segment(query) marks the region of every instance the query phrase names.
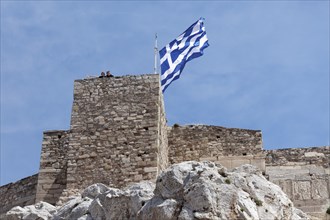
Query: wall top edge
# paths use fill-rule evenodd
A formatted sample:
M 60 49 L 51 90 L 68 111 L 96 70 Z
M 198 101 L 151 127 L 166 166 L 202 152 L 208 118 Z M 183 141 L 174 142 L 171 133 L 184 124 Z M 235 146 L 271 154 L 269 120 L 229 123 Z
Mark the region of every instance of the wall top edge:
M 175 124 L 172 126 L 168 126 L 169 129 L 178 129 L 182 128 L 187 129 L 185 128 L 192 129 L 199 129 L 208 128 L 219 129 L 223 129 L 237 131 L 243 131 L 260 132 L 261 134 L 261 130 L 244 129 L 242 128 L 233 128 L 220 126 L 214 125 L 194 124 L 186 125 L 179 125 Z
M 324 147 L 324 150 L 329 150 L 330 152 L 330 146 L 313 146 L 309 147 L 297 147 L 291 148 L 285 147 L 287 148 L 270 149 L 264 149 L 264 151 L 272 153 L 270 152 L 278 151 L 276 152 L 287 151 L 298 150 L 303 151 L 314 150 L 323 149 Z
M 154 74 L 139 74 L 141 75 L 136 74 L 120 75 L 111 77 L 108 79 L 118 79 L 129 78 L 133 79 L 146 78 L 152 78 L 156 77 L 159 78 L 159 74 L 158 73 L 156 74 L 152 73 Z M 77 79 L 73 81 L 77 82 L 81 82 L 95 80 L 99 80 L 104 78 L 99 78 L 99 76 L 92 76 L 82 79 Z M 104 77 L 107 78 L 109 77 Z
M 53 134 L 66 133 L 70 131 L 68 130 L 47 130 L 42 132 L 44 133 L 42 134 L 51 134 L 49 135 Z
M 18 181 L 8 183 L 4 185 L 1 185 L 0 188 L 5 188 L 11 185 L 14 185 L 18 183 L 26 180 L 32 178 L 36 178 L 39 174 L 40 173 L 35 173 L 37 174 L 34 174 L 30 176 L 26 177 L 22 179 L 16 180 Z

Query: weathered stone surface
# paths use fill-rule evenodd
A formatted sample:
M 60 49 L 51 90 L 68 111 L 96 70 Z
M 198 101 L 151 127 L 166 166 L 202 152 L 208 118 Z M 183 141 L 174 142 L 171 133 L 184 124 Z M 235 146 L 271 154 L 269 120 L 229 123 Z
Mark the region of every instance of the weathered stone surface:
M 39 203 L 22 208 L 18 206 L 13 208 L 9 211 L 7 213 L 5 217 L 5 220 L 16 220 L 20 219 L 33 220 L 47 220 L 51 218 L 56 210 L 56 208 L 50 204 L 49 204 L 45 202 L 39 202 Z
M 91 205 L 89 210 L 92 218 L 98 219 L 102 219 L 106 217 L 108 219 L 135 219 L 138 212 L 145 203 L 147 201 L 153 196 L 154 184 L 150 182 L 141 182 L 141 183 L 133 185 L 123 190 L 112 188 L 105 193 L 100 195 L 95 199 Z
M 171 164 L 192 160 L 201 161 L 205 160 L 214 162 L 224 158 L 226 159 L 226 164 L 231 168 L 244 164 L 250 164 L 254 163 L 259 166 L 260 169 L 264 169 L 264 164 L 260 161 L 264 161 L 264 156 L 263 156 L 261 131 L 257 130 L 252 130 L 232 128 L 226 128 L 218 126 L 196 125 L 191 125 L 181 126 L 177 125 L 168 129 L 169 160 Z M 239 157 L 229 160 L 232 156 Z M 253 156 L 262 156 L 259 158 Z
M 174 220 L 179 212 L 180 208 L 180 204 L 174 199 L 164 199 L 159 197 L 155 197 L 147 203 L 139 212 L 138 215 L 138 219 L 144 220 L 145 219 L 155 219 L 170 220 Z
M 321 157 L 321 158 L 326 156 L 322 153 L 316 152 L 305 152 L 304 155 L 306 157 Z
M 329 166 L 330 162 L 330 147 L 321 147 L 317 148 L 313 148 L 307 148 L 287 149 L 273 150 L 267 151 L 266 164 L 267 162 L 266 170 L 269 180 L 279 185 L 282 189 L 294 203 L 299 208 L 317 219 L 324 219 L 324 214 L 329 206 L 330 202 L 330 174 Z
M 162 94 L 159 81 L 159 76 L 155 74 L 145 74 L 147 75 L 126 76 L 107 78 L 94 78 L 74 81 L 74 98 L 71 121 L 70 134 L 67 150 L 67 188 L 76 188 L 81 190 L 94 183 L 102 183 L 112 187 L 124 187 L 138 181 L 147 180 L 155 180 L 158 172 L 168 166 L 167 147 L 167 136 L 165 115 Z
M 69 133 L 68 131 L 58 130 L 52 131 L 45 131 L 43 134 L 42 150 L 41 152 L 40 167 L 38 179 L 38 183 L 36 197 L 36 202 L 41 201 L 45 201 L 51 204 L 55 205 L 61 195 L 63 191 L 66 187 L 67 161 L 67 152 Z
M 266 164 L 270 166 L 277 166 L 281 165 L 292 166 L 297 166 L 298 164 L 303 165 L 309 165 L 313 164 L 325 168 L 329 168 L 330 164 L 330 146 L 326 146 L 322 147 L 299 148 L 292 148 L 272 150 L 265 150 L 266 156 Z
M 179 219 L 183 220 L 202 219 L 269 219 L 309 219 L 307 215 L 293 207 L 293 204 L 279 187 L 265 179 L 256 167 L 249 165 L 244 165 L 229 173 L 222 165 L 209 162 L 199 162 L 191 161 L 174 165 L 163 172 L 157 179 L 156 186 L 150 182 L 142 182 L 123 189 L 110 188 L 102 184 L 95 184 L 85 189 L 83 198 L 79 195 L 67 202 L 55 212 L 55 207 L 51 210 L 42 215 L 38 212 L 30 206 L 24 208 L 16 207 L 7 214 L 8 219 L 44 219 L 51 218 L 55 220 L 66 219 L 94 220 L 117 219 L 135 219 L 146 220 L 150 219 L 169 220 Z
M 37 184 L 38 178 L 38 174 L 35 174 L 35 175 L 22 179 L 14 183 L 10 183 L 6 185 L 0 187 L 0 219 L 3 218 L 4 214 L 12 208 L 16 206 L 25 206 L 30 205 L 35 203 L 36 193 Z
M 104 211 L 103 206 L 100 200 L 100 197 L 104 197 L 103 195 L 99 195 L 99 197 L 93 200 L 88 210 L 92 219 L 98 220 L 102 220 L 106 218 L 105 216 L 105 212 Z
M 278 186 L 266 180 L 258 169 L 250 165 L 245 165 L 240 167 L 232 172 L 228 172 L 220 165 L 208 162 L 201 163 L 195 162 L 183 162 L 168 169 L 157 178 L 155 196 L 143 206 L 138 215 L 138 219 L 155 219 L 156 215 L 160 219 L 264 219 L 309 219 L 306 215 L 299 211 L 293 208 L 293 204 L 290 200 Z
M 66 203 L 59 209 L 57 211 L 54 216 L 54 220 L 70 219 L 69 218 L 69 217 L 74 209 L 80 205 L 83 201 L 83 198 L 82 200 L 81 195 L 70 200 Z M 83 214 L 85 214 L 84 212 Z
M 13 220 L 24 219 L 24 217 L 25 217 L 29 214 L 27 210 L 19 206 L 15 206 L 17 207 L 14 207 L 9 211 L 6 213 L 5 218 L 7 220 Z
M 0 187 L 0 220 L 10 208 L 18 205 L 25 206 L 42 200 L 54 205 L 61 205 L 67 202 L 70 196 L 75 195 L 89 185 L 98 182 L 114 187 L 123 187 L 144 180 L 155 180 L 158 173 L 168 167 L 169 164 L 190 160 L 208 160 L 220 163 L 230 169 L 243 163 L 255 165 L 263 170 L 270 180 L 280 185 L 292 200 L 304 210 L 324 214 L 330 202 L 330 167 L 330 146 L 262 151 L 262 131 L 203 125 L 192 125 L 167 127 L 162 94 L 159 83 L 159 75 L 155 74 L 146 75 L 113 77 L 109 78 L 92 78 L 75 81 L 74 96 L 74 102 L 72 107 L 71 126 L 67 131 L 57 130 L 44 132 L 39 174 L 5 186 Z M 98 187 L 95 192 L 86 192 L 88 198 L 95 199 L 105 191 Z M 182 216 L 190 216 L 194 215 L 184 206 Z M 174 207 L 172 199 L 169 199 L 161 205 Z M 169 196 L 174 193 L 168 190 L 162 193 Z M 85 214 L 80 218 L 87 218 L 91 214 Z M 203 218 L 204 214 L 198 213 L 195 215 Z M 184 184 L 173 180 L 172 184 Z
M 95 184 L 94 184 L 88 187 L 83 191 L 82 196 L 83 198 L 87 197 L 92 199 L 96 198 L 99 194 L 102 194 L 111 189 L 105 185 L 101 183 L 97 183 Z
M 78 218 L 77 220 L 94 220 L 91 216 L 90 214 L 85 214 L 87 215 L 84 215 Z
M 82 202 L 74 208 L 72 210 L 68 218 L 69 219 L 77 219 L 86 215 L 87 218 L 88 212 L 89 214 L 88 209 L 92 201 L 92 199 L 88 198 L 84 198 Z

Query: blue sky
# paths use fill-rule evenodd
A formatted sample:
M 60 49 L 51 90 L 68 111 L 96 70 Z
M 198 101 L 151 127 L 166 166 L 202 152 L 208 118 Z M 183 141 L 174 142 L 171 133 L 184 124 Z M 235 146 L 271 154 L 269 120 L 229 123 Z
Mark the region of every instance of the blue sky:
M 73 94 L 73 81 L 91 75 L 98 75 L 102 71 L 109 70 L 116 75 L 153 73 L 153 58 L 154 34 L 158 32 L 158 44 L 160 49 L 179 35 L 200 17 L 205 17 L 205 25 L 210 44 L 202 57 L 193 60 L 187 64 L 179 80 L 172 83 L 165 93 L 165 107 L 169 124 L 207 124 L 220 126 L 262 130 L 265 149 L 317 146 L 329 145 L 329 1 L 182 1 L 178 2 L 122 1 L 1 1 L 1 166 L 0 185 L 7 184 L 38 172 L 42 137 L 44 130 L 69 129 Z

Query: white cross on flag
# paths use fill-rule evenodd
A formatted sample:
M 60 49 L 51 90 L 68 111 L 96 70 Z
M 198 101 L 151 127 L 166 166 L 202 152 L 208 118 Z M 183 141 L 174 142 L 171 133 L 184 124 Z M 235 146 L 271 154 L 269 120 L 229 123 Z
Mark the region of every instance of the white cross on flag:
M 179 78 L 182 71 L 184 67 L 186 62 L 203 55 L 203 50 L 209 46 L 207 37 L 203 21 L 204 21 L 204 18 L 200 18 L 198 21 L 193 24 L 184 32 L 182 34 L 159 51 L 160 56 L 161 76 L 161 83 L 162 91 L 164 92 L 171 82 Z

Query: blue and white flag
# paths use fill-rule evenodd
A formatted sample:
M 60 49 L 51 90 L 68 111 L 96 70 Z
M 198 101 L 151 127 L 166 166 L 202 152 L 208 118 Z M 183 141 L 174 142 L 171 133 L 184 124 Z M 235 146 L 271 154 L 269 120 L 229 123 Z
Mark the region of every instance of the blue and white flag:
M 187 62 L 202 55 L 205 48 L 209 46 L 207 37 L 203 21 L 204 21 L 204 18 L 200 18 L 198 21 L 193 24 L 184 32 L 182 34 L 159 51 L 160 56 L 161 76 L 161 86 L 163 93 L 169 85 L 175 80 L 179 78 L 182 71 L 186 63 Z

